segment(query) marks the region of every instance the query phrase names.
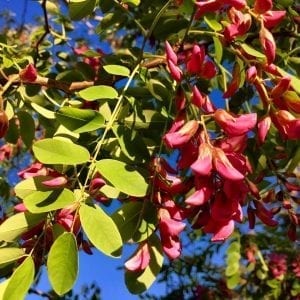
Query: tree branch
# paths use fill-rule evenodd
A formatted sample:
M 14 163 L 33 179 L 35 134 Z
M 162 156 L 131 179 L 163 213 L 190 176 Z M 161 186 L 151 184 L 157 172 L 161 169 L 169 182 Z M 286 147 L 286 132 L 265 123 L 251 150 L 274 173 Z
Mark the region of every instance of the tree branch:
M 9 76 L 9 81 L 11 81 L 16 84 L 20 84 L 21 83 L 25 84 L 34 85 L 44 86 L 50 88 L 55 88 L 63 91 L 68 94 L 70 94 L 75 91 L 77 90 L 81 90 L 85 88 L 90 87 L 94 85 L 94 81 L 82 81 L 69 83 L 55 80 L 55 79 L 50 78 L 41 76 L 38 75 L 35 81 L 28 81 L 20 80 L 20 77 L 15 74 Z

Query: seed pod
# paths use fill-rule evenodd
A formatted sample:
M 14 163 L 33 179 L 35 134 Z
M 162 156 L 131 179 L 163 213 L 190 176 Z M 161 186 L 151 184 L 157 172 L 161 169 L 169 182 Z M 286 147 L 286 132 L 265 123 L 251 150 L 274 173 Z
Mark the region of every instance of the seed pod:
M 0 138 L 3 138 L 7 132 L 8 130 L 9 125 L 9 121 L 7 116 L 5 112 L 6 111 L 0 111 Z

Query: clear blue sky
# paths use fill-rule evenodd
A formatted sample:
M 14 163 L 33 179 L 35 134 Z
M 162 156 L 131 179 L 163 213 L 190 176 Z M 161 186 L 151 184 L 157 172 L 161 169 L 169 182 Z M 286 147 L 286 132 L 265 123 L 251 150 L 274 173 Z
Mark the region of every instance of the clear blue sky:
M 75 286 L 75 291 L 80 291 L 82 285 L 96 282 L 101 289 L 101 299 L 106 300 L 116 300 L 120 299 L 125 300 L 131 300 L 138 299 L 138 297 L 130 294 L 127 290 L 124 281 L 124 270 L 117 270 L 117 268 L 122 266 L 125 260 L 132 254 L 133 250 L 126 248 L 121 259 L 115 259 L 107 257 L 105 255 L 94 249 L 94 255 L 90 256 L 84 253 L 80 253 L 80 269 L 78 279 Z M 8 9 L 15 13 L 17 20 L 21 20 L 25 16 L 25 23 L 32 23 L 34 17 L 43 15 L 37 0 L 28 0 L 28 7 L 24 16 L 23 14 L 26 0 L 0 0 L 1 10 Z M 39 286 L 40 290 L 47 291 L 51 288 L 45 271 L 44 274 L 41 279 Z M 164 293 L 165 289 L 163 285 L 154 284 L 148 292 L 155 294 L 160 294 Z M 30 295 L 25 299 L 32 300 L 40 300 L 41 296 Z M 0 17 L 0 25 L 3 23 Z

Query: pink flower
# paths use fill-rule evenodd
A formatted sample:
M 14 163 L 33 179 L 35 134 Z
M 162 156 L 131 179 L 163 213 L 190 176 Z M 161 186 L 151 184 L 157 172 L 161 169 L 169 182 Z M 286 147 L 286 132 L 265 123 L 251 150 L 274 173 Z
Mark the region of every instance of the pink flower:
M 255 66 L 253 66 L 249 67 L 246 71 L 246 77 L 247 81 L 252 82 L 250 83 L 254 82 L 257 76 L 257 70 Z
M 279 278 L 285 275 L 287 271 L 287 257 L 285 254 L 277 253 L 271 253 L 268 258 L 269 259 L 268 264 L 268 266 L 273 277 L 275 278 Z
M 195 75 L 197 75 L 206 79 L 210 79 L 214 77 L 216 74 L 216 68 L 213 62 L 210 61 L 205 58 L 205 50 L 203 46 L 194 45 L 192 51 L 192 52 L 187 62 L 187 70 L 190 74 Z
M 216 109 L 215 107 L 207 95 L 202 95 L 197 86 L 193 86 L 192 90 L 193 92 L 191 100 L 192 103 L 198 107 L 201 108 L 204 113 L 208 114 L 213 113 Z
M 219 10 L 222 6 L 222 4 L 220 1 L 216 0 L 208 0 L 206 1 L 199 1 L 195 2 L 196 7 L 197 5 L 197 10 L 196 17 L 197 19 L 204 15 L 205 14 L 211 12 L 215 12 Z
M 234 66 L 233 70 L 232 79 L 228 86 L 227 85 L 227 89 L 223 95 L 223 98 L 229 98 L 234 95 L 237 90 L 238 90 L 240 83 L 241 78 L 240 77 L 240 68 L 238 64 L 236 63 Z
M 276 98 L 280 97 L 281 96 L 290 88 L 291 84 L 291 77 L 289 76 L 283 76 L 279 81 L 272 89 L 270 93 L 271 97 Z
M 48 175 L 49 172 L 47 168 L 42 165 L 44 164 L 38 163 L 33 163 L 31 166 L 19 172 L 18 171 L 18 176 L 23 179 L 26 179 L 31 177 L 40 176 L 44 176 Z
M 210 198 L 213 192 L 213 188 L 212 181 L 211 177 L 204 176 L 202 177 L 197 177 L 196 186 L 196 191 L 191 195 L 187 198 L 185 199 L 185 203 L 189 205 L 198 206 L 202 205 L 207 202 Z
M 175 81 L 180 82 L 182 78 L 182 74 L 183 76 L 181 69 L 170 60 L 167 61 L 167 62 L 170 72 L 171 77 L 175 80 Z
M 272 34 L 267 28 L 263 27 L 260 30 L 259 34 L 260 42 L 262 46 L 264 52 L 267 58 L 267 63 L 270 64 L 274 62 L 276 55 L 276 44 L 274 38 Z
M 167 146 L 171 148 L 177 148 L 181 147 L 187 143 L 196 133 L 198 131 L 199 125 L 197 121 L 195 120 L 190 120 L 179 129 L 178 131 L 166 133 L 163 139 Z
M 44 186 L 51 188 L 60 188 L 65 187 L 68 181 L 66 177 L 64 176 L 56 176 L 58 177 L 53 177 L 45 180 L 41 182 Z
M 300 120 L 295 117 L 289 112 L 285 110 L 280 110 L 273 114 L 271 116 L 272 120 L 274 124 L 277 128 L 283 137 L 291 140 L 300 138 Z
M 159 208 L 159 227 L 162 245 L 164 253 L 171 259 L 177 258 L 181 253 L 181 244 L 179 239 L 179 235 L 184 229 L 186 225 L 183 222 L 173 219 L 169 212 L 167 208 Z M 170 208 L 174 210 L 174 206 Z
M 229 113 L 222 109 L 217 109 L 214 114 L 214 117 L 216 121 L 219 125 L 225 132 L 227 134 L 230 136 L 237 136 L 242 135 L 253 129 L 255 126 L 257 121 L 257 117 L 256 113 L 245 114 L 238 116 L 232 115 L 234 114 Z
M 292 265 L 292 270 L 293 272 L 296 277 L 300 278 L 300 255 L 298 255 L 294 260 L 291 265 Z
M 235 181 L 236 180 L 240 180 L 244 179 L 244 175 L 233 166 L 227 157 L 222 149 L 214 147 L 213 152 L 213 162 L 215 170 L 220 174 L 223 178 Z
M 177 55 L 176 54 L 171 46 L 168 41 L 165 42 L 166 58 L 167 60 L 172 62 L 175 65 L 177 65 L 178 61 Z
M 150 254 L 149 247 L 147 243 L 143 243 L 145 244 L 140 245 L 136 252 L 134 254 L 130 259 L 125 262 L 125 268 L 130 271 L 137 272 L 144 270 L 149 264 L 150 262 Z
M 270 29 L 276 26 L 285 18 L 286 13 L 285 9 L 284 11 L 272 11 L 270 10 L 268 11 L 262 15 L 263 19 L 264 25 L 266 28 Z
M 249 29 L 251 25 L 252 21 L 251 15 L 249 14 L 244 14 L 240 11 L 232 7 L 228 12 L 230 20 L 231 20 L 232 24 L 227 25 L 224 30 L 224 36 L 226 40 L 226 41 L 230 42 L 236 38 L 238 36 L 243 36 Z
M 37 71 L 34 65 L 33 64 L 29 64 L 22 70 L 21 70 L 19 74 L 21 81 L 30 82 L 34 82 L 37 78 Z
M 264 142 L 271 125 L 272 122 L 270 116 L 267 116 L 259 120 L 257 125 L 258 127 L 258 140 L 259 144 L 263 144 Z
M 263 14 L 272 9 L 273 5 L 272 0 L 255 0 L 254 7 L 254 11 L 259 14 Z
M 211 241 L 215 242 L 219 241 L 223 241 L 225 240 L 233 233 L 234 229 L 234 222 L 233 220 L 229 220 L 229 221 L 224 223 L 216 221 L 217 220 L 211 219 L 207 222 L 209 223 L 204 226 L 203 231 L 206 233 L 212 233 L 213 235 L 211 239 Z
M 243 153 L 247 146 L 247 142 L 248 138 L 246 134 L 243 135 L 230 137 L 225 137 L 221 139 L 216 141 L 215 146 L 216 146 L 222 149 L 224 152 L 229 153 L 233 152 L 238 153 Z
M 209 176 L 212 169 L 212 150 L 211 146 L 206 143 L 202 143 L 199 147 L 199 152 L 197 160 L 191 165 L 191 168 L 194 174 L 202 176 Z

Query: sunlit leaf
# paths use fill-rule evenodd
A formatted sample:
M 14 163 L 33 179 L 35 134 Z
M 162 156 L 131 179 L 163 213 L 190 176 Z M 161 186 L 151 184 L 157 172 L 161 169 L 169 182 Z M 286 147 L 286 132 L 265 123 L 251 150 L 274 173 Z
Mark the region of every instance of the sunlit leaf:
M 118 97 L 118 93 L 113 87 L 104 85 L 97 85 L 99 86 L 95 86 L 89 87 L 78 92 L 78 95 L 82 98 L 87 101 L 93 101 L 99 99 L 114 99 Z
M 89 15 L 93 12 L 94 9 L 96 4 L 96 0 L 70 0 L 68 4 L 69 4 L 69 10 L 70 16 L 72 20 L 79 20 Z
M 80 218 L 81 224 L 86 235 L 96 248 L 105 254 L 109 256 L 115 257 L 119 257 L 121 253 L 123 242 L 117 227 L 111 218 L 98 206 L 90 206 L 86 204 L 82 204 L 79 211 Z
M 35 271 L 34 262 L 31 256 L 28 256 L 15 270 L 10 278 L 5 290 L 3 297 L 3 299 L 16 300 L 24 299 L 34 279 L 34 275 Z
M 70 107 L 63 107 L 55 113 L 57 120 L 68 129 L 77 133 L 81 133 L 96 130 L 103 126 L 104 122 L 104 117 L 99 113 L 93 110 L 87 109 L 82 109 Z
M 146 195 L 148 187 L 148 185 L 143 176 L 137 171 L 135 167 L 126 164 L 120 161 L 109 159 L 104 159 L 96 162 L 96 167 L 99 173 L 116 188 L 122 192 L 129 195 L 138 197 L 142 197 Z
M 0 226 L 0 241 L 6 241 L 8 242 L 13 241 L 17 238 L 22 234 L 26 232 L 33 227 L 45 219 L 45 214 L 33 214 L 29 212 L 20 212 L 10 217 L 3 222 Z
M 120 65 L 107 65 L 103 66 L 104 70 L 108 73 L 113 75 L 117 75 L 122 76 L 129 77 L 130 73 L 130 71 L 127 67 Z
M 58 139 L 47 138 L 47 139 L 40 140 L 34 143 L 32 148 L 35 156 L 40 162 L 47 164 L 64 164 L 68 165 L 81 164 L 86 162 L 90 160 L 90 155 L 87 149 L 79 145 L 69 142 Z
M 55 241 L 51 247 L 49 252 L 47 261 L 47 265 L 49 280 L 55 292 L 60 296 L 66 293 L 71 290 L 76 280 L 78 273 L 78 255 L 77 242 L 75 237 L 73 233 L 67 232 L 60 235 Z
M 22 257 L 25 254 L 23 249 L 12 247 L 6 247 L 4 248 L 0 248 L 0 265 L 3 264 L 15 261 Z

